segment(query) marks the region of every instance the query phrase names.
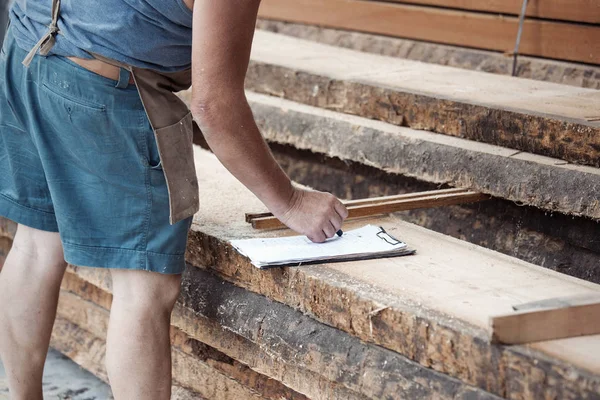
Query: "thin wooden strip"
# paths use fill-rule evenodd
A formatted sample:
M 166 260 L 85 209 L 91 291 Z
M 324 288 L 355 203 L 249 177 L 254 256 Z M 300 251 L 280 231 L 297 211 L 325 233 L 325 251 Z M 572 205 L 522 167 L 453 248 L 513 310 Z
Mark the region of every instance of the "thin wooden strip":
M 589 335 L 600 334 L 600 297 L 596 296 L 586 302 L 576 301 L 570 306 L 559 306 L 554 308 L 536 309 L 531 309 L 510 314 L 490 317 L 491 341 L 495 343 L 514 344 L 519 344 Z
M 421 208 L 435 207 L 460 204 L 481 201 L 490 197 L 481 193 L 468 191 L 470 192 L 448 194 L 444 195 L 425 196 L 417 198 L 393 201 L 376 204 L 358 205 L 348 207 L 349 214 L 348 219 L 392 213 L 393 212 L 403 211 Z M 282 228 L 286 226 L 274 217 L 257 218 L 251 222 L 254 229 L 267 229 Z
M 456 193 L 462 193 L 467 191 L 467 189 L 459 188 L 451 188 L 449 189 L 444 189 L 429 191 L 409 193 L 397 195 L 377 197 L 372 198 L 349 200 L 342 201 L 344 205 L 348 206 L 355 205 L 363 205 L 380 203 L 398 200 L 423 197 L 424 196 L 429 196 Z M 245 218 L 246 222 L 251 223 L 254 219 L 269 217 L 274 215 L 268 211 L 263 213 L 246 213 Z
M 530 17 L 591 23 L 600 23 L 600 2 L 596 0 L 530 0 L 527 9 L 526 15 Z M 489 0 L 485 1 L 475 0 L 385 0 L 396 3 L 428 5 L 468 10 L 518 15 L 522 4 L 522 0 Z
M 457 193 L 442 195 L 425 196 L 417 198 L 393 201 L 383 203 L 360 205 L 349 207 L 349 218 L 354 218 L 391 213 L 419 208 L 425 208 L 475 202 L 489 198 L 489 196 L 477 192 L 469 191 L 462 193 Z
M 464 193 L 468 192 L 468 189 L 458 188 L 451 188 L 449 189 L 444 189 L 411 193 L 405 194 L 378 197 L 372 198 L 351 200 L 344 202 L 345 205 L 350 206 L 355 206 L 384 203 L 408 199 L 413 199 L 431 196 L 435 196 L 458 193 Z
M 439 8 L 367 1 L 351 0 L 262 0 L 259 17 L 295 22 L 408 38 L 505 52 L 513 51 L 518 25 L 518 18 L 462 11 L 443 10 Z M 525 20 L 520 50 L 521 54 L 596 64 L 600 64 L 600 26 L 537 20 Z
M 269 212 L 266 212 L 262 213 L 246 213 L 245 216 L 245 220 L 247 223 L 251 223 L 253 220 L 261 218 L 271 217 L 274 215 L 273 214 Z

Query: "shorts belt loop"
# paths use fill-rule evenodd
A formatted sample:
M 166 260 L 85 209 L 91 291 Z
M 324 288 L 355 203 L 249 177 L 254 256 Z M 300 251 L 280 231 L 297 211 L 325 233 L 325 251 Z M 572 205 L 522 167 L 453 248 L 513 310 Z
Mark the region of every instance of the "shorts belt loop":
M 123 89 L 128 87 L 130 78 L 130 71 L 124 68 L 120 68 L 119 73 L 119 79 L 117 85 L 116 83 L 116 88 L 120 88 Z

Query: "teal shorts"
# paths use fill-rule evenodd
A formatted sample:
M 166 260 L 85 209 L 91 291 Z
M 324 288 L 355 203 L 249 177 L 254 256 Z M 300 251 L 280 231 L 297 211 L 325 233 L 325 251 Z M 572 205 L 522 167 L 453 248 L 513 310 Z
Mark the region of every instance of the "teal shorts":
M 185 266 L 184 254 L 192 217 L 170 226 L 168 192 L 153 132 L 135 86 L 116 87 L 116 81 L 99 76 L 60 56 L 36 57 L 28 69 L 21 64 L 27 52 L 17 46 L 9 28 L 0 56 L 0 215 L 23 225 L 46 231 L 59 232 L 64 249 L 65 260 L 73 265 L 150 271 L 171 274 L 181 273 Z

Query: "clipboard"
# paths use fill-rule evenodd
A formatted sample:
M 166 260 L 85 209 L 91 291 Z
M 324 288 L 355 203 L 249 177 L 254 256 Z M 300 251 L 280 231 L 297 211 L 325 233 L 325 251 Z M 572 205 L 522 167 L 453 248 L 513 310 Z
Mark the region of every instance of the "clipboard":
M 343 236 L 329 239 L 323 243 L 314 243 L 304 236 L 234 240 L 230 242 L 239 253 L 249 258 L 252 264 L 261 269 L 290 266 L 296 266 L 337 262 L 343 262 L 411 255 L 417 252 L 413 249 L 409 248 L 407 244 L 387 233 L 382 226 L 367 225 L 361 228 L 344 232 Z

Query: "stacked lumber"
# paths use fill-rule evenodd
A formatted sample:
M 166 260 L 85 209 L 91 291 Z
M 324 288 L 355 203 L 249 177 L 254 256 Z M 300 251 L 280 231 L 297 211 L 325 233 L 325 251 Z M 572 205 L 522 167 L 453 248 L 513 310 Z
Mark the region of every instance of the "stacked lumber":
M 518 16 L 522 4 L 520 0 L 484 2 L 464 0 L 427 0 L 411 1 L 393 0 L 388 2 L 364 0 L 263 0 L 259 14 L 261 18 L 316 25 L 454 45 L 506 52 L 512 52 L 515 46 L 519 22 Z M 594 0 L 558 1 L 548 2 L 540 0 L 530 2 L 520 44 L 520 53 L 534 56 L 593 64 L 600 64 L 600 3 Z
M 252 229 L 244 220 L 244 209 L 261 210 L 260 202 L 240 184 L 207 151 L 195 149 L 203 207 L 195 217 L 190 234 L 182 294 L 172 318 L 173 370 L 176 386 L 209 399 L 380 399 L 384 398 L 493 399 L 501 398 L 518 399 L 558 398 L 597 399 L 600 392 L 600 335 L 540 342 L 524 346 L 502 346 L 491 343 L 488 325 L 490 316 L 511 312 L 512 305 L 559 296 L 600 294 L 600 286 L 565 276 L 404 222 L 392 215 L 350 224 L 347 229 L 369 222 L 382 225 L 391 233 L 417 249 L 417 255 L 410 257 L 260 271 L 232 249 L 229 240 L 268 235 Z M 70 267 L 63 284 L 52 345 L 97 375 L 104 376 L 102 363 L 111 287 L 109 275 L 98 269 Z M 285 234 L 271 231 L 269 236 Z

